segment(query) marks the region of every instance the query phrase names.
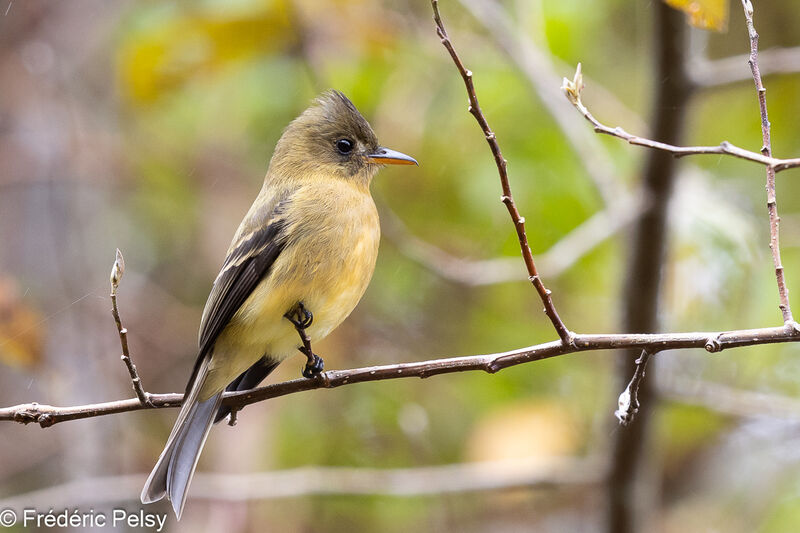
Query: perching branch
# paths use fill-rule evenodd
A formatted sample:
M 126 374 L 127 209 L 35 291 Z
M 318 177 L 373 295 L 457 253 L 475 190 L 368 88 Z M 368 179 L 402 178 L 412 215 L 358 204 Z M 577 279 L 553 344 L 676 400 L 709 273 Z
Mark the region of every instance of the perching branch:
M 114 263 L 110 274 L 111 292 L 110 296 L 112 304 L 112 314 L 115 321 L 120 340 L 122 352 L 121 359 L 125 364 L 130 376 L 133 388 L 139 401 L 143 405 L 150 406 L 150 401 L 139 376 L 135 365 L 130 356 L 127 338 L 127 329 L 123 327 L 118 310 L 117 301 L 117 291 L 120 282 L 124 274 L 125 268 L 124 259 L 119 249 L 117 249 Z
M 696 332 L 661 334 L 575 334 L 570 345 L 557 340 L 507 352 L 468 356 L 340 370 L 326 371 L 311 379 L 301 378 L 245 391 L 224 393 L 223 404 L 238 409 L 257 402 L 304 391 L 327 388 L 336 388 L 357 383 L 416 377 L 421 378 L 466 371 L 481 371 L 492 373 L 514 366 L 578 352 L 620 349 L 647 349 L 654 352 L 675 349 L 700 348 L 715 354 L 727 348 L 800 341 L 800 325 L 792 323 L 783 326 L 722 332 Z M 59 407 L 30 403 L 0 409 L 0 421 L 15 421 L 23 424 L 36 423 L 45 428 L 61 422 L 153 408 L 179 407 L 184 394 L 148 394 L 151 405 L 144 405 L 136 398 L 81 406 Z
M 494 156 L 501 183 L 502 191 L 501 201 L 505 204 L 514 224 L 529 277 L 529 279 L 536 289 L 544 305 L 545 313 L 551 321 L 563 344 L 572 344 L 571 333 L 564 324 L 556 310 L 551 297 L 551 293 L 544 285 L 537 270 L 527 238 L 525 230 L 525 219 L 520 214 L 516 207 L 512 194 L 507 172 L 507 162 L 503 156 L 495 135 L 492 131 L 479 105 L 472 78 L 474 74 L 466 68 L 452 45 L 441 18 L 438 7 L 438 0 L 431 0 L 437 33 L 443 45 L 447 50 L 464 81 L 469 101 L 469 111 L 475 118 L 481 128 Z

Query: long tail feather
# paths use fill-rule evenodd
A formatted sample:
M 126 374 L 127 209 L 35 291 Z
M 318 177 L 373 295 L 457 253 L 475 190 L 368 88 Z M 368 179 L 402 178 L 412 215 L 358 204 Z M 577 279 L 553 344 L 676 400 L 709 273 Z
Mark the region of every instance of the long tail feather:
M 198 370 L 190 390 L 187 394 L 175 425 L 165 446 L 141 493 L 141 503 L 151 503 L 166 497 L 171 501 L 176 515 L 180 519 L 186 500 L 190 483 L 199 459 L 200 454 L 221 403 L 222 394 L 221 392 L 204 401 L 198 401 L 198 394 L 207 374 L 207 362 L 204 362 Z

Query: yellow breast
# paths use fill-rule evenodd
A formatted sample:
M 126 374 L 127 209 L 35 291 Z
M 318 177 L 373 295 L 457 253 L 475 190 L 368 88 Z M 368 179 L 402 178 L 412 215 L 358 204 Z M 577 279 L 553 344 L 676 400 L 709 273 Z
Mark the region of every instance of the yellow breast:
M 342 180 L 332 180 L 294 194 L 285 214 L 287 243 L 267 276 L 247 299 L 217 340 L 204 392 L 214 394 L 265 354 L 279 361 L 296 353 L 301 341 L 293 326 L 283 315 L 301 301 L 313 315 L 313 323 L 306 331 L 313 342 L 324 338 L 350 314 L 364 293 L 374 271 L 380 236 L 378 213 L 367 188 Z

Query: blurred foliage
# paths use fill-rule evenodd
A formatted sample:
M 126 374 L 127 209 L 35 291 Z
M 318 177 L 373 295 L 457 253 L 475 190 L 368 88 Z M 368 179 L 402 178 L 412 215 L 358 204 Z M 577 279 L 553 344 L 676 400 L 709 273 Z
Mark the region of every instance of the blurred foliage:
M 0 362 L 10 366 L 21 368 L 31 368 L 41 361 L 45 331 L 43 327 L 44 318 L 23 299 L 24 295 L 20 295 L 18 285 L 11 279 L 0 277 Z
M 681 10 L 687 13 L 689 23 L 693 26 L 704 29 L 709 29 L 717 31 L 726 31 L 728 22 L 730 0 L 664 0 L 668 5 Z
M 31 0 L 15 3 L 0 23 L 0 273 L 0 404 L 11 405 L 33 400 L 61 405 L 114 399 L 131 394 L 109 310 L 107 280 L 115 246 L 124 251 L 128 270 L 120 291 L 120 309 L 145 386 L 150 391 L 181 390 L 192 364 L 201 309 L 234 230 L 256 194 L 280 131 L 321 91 L 332 86 L 346 93 L 369 119 L 382 143 L 417 157 L 420 168 L 385 169 L 372 186 L 380 212 L 393 211 L 415 235 L 457 256 L 476 259 L 518 255 L 518 242 L 502 203 L 494 161 L 466 106 L 463 84 L 434 34 L 428 2 L 349 0 L 219 0 L 60 5 Z M 212 433 L 200 469 L 226 472 L 322 465 L 400 468 L 490 459 L 576 457 L 606 452 L 617 394 L 612 354 L 596 352 L 546 360 L 489 375 L 473 372 L 433 378 L 372 383 L 281 398 L 243 410 L 237 428 L 218 427 Z M 671 241 L 664 273 L 662 320 L 664 330 L 713 330 L 774 325 L 779 319 L 764 205 L 763 168 L 730 158 L 684 159 L 670 214 Z M 666 530 L 791 531 L 799 513 L 796 498 L 799 471 L 797 420 L 744 419 L 693 405 L 691 398 L 661 405 L 648 465 L 659 477 Z M 391 239 L 384 239 L 374 279 L 362 303 L 340 329 L 317 348 L 331 368 L 503 351 L 554 339 L 554 334 L 520 265 L 520 282 L 481 287 L 458 286 L 406 257 Z M 405 498 L 316 496 L 241 504 L 191 501 L 177 530 L 384 531 L 595 530 L 604 513 L 597 487 Z M 605 206 L 577 156 L 522 75 L 458 1 L 440 3 L 453 42 L 474 75 L 481 104 L 504 152 L 518 206 L 525 218 L 534 255 L 547 249 Z M 583 99 L 601 121 L 645 135 L 653 86 L 649 4 L 619 0 L 508 1 L 502 3 L 522 32 L 554 59 L 574 66 L 580 60 L 589 80 Z M 148 471 L 168 434 L 175 412 L 150 412 L 55 426 L 44 440 L 36 428 L 5 426 L 0 436 L 0 497 L 77 478 Z M 557 278 L 541 272 L 568 327 L 581 332 L 617 331 L 628 239 L 624 230 L 592 250 Z M 797 346 L 767 345 L 710 356 L 702 351 L 659 354 L 648 380 L 660 374 L 686 376 L 776 395 L 800 395 Z M 696 94 L 690 106 L 685 144 L 715 144 L 724 139 L 754 150 L 760 146 L 758 110 L 751 80 Z M 727 0 L 668 2 L 719 33 L 693 32 L 692 54 L 722 57 L 747 51 L 747 39 L 738 5 L 729 20 Z M 793 119 L 800 109 L 797 75 L 766 79 L 776 155 L 800 156 L 800 133 Z M 778 177 L 784 259 L 789 287 L 800 287 L 800 185 L 793 170 Z M 763 48 L 799 45 L 800 8 L 784 3 L 759 3 L 755 17 Z M 603 137 L 621 186 L 633 190 L 645 151 Z M 280 367 L 270 381 L 296 378 L 301 356 Z

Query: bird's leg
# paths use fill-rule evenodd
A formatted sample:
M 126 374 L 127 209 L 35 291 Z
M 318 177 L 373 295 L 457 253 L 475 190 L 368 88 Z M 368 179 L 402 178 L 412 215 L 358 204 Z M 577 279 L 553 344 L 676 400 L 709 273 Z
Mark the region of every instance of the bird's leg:
M 323 359 L 312 352 L 311 342 L 305 330 L 310 327 L 313 321 L 313 315 L 310 311 L 306 309 L 302 302 L 298 302 L 296 306 L 286 313 L 284 317 L 292 323 L 297 331 L 303 344 L 299 349 L 307 358 L 307 362 L 302 373 L 304 377 L 310 378 L 320 373 L 324 367 Z

